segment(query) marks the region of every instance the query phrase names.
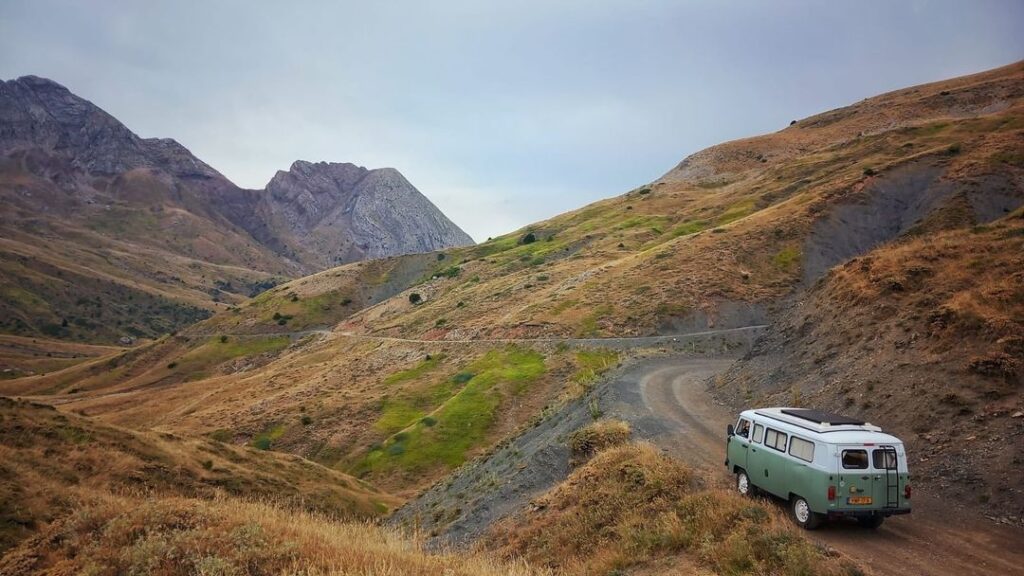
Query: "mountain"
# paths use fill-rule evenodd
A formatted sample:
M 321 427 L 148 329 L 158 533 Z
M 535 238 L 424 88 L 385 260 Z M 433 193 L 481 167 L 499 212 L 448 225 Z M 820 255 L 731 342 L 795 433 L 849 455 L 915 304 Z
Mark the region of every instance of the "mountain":
M 3 221 L 0 225 L 0 266 L 5 272 L 0 288 L 4 294 L 0 332 L 111 342 L 123 337 L 150 337 L 178 329 L 283 280 L 360 259 L 424 252 L 473 243 L 395 169 L 369 170 L 349 164 L 295 162 L 289 172 L 279 172 L 263 191 L 241 189 L 172 139 L 139 138 L 115 118 L 51 80 L 30 76 L 0 83 L 0 193 Z

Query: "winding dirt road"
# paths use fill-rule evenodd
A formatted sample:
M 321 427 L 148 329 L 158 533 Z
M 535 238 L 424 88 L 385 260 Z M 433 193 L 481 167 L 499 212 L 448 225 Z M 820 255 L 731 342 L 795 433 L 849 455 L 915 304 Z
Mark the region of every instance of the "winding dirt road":
M 813 538 L 846 554 L 875 574 L 947 576 L 1024 574 L 1024 530 L 994 524 L 965 511 L 944 507 L 921 477 L 915 481 L 914 512 L 908 516 L 890 518 L 878 531 L 866 530 L 854 523 L 833 523 L 808 534 Z M 731 485 L 732 479 L 723 466 L 725 456 L 724 430 L 734 417 L 729 410 L 715 402 L 705 389 L 708 379 L 726 369 L 734 360 L 729 358 L 684 358 L 676 357 L 643 361 L 627 369 L 613 385 L 612 411 L 633 423 L 639 436 L 649 439 L 673 455 L 696 466 L 705 468 L 724 484 Z

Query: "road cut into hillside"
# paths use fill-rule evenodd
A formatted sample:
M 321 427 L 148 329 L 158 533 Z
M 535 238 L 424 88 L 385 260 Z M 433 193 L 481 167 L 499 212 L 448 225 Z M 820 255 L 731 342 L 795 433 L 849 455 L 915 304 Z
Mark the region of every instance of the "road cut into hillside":
M 877 531 L 866 530 L 853 522 L 833 522 L 808 534 L 812 539 L 841 551 L 875 574 L 926 575 L 950 576 L 1019 574 L 1024 566 L 1024 529 L 995 524 L 967 510 L 942 502 L 938 496 L 929 492 L 928 480 L 913 476 L 913 457 L 911 453 L 911 472 L 914 489 L 914 512 L 908 516 L 892 517 Z M 648 439 L 672 455 L 707 471 L 709 478 L 731 485 L 732 477 L 725 469 L 725 427 L 736 418 L 731 410 L 717 402 L 707 391 L 708 381 L 733 363 L 732 358 L 670 357 L 642 361 L 627 368 L 615 377 L 605 401 L 608 405 L 607 414 L 630 422 L 637 436 Z

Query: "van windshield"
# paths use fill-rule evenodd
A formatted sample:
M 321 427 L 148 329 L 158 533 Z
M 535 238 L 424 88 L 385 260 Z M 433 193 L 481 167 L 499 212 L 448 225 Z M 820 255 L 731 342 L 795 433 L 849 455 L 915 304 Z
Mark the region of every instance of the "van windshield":
M 858 449 L 860 450 L 842 450 L 842 465 L 844 469 L 868 469 L 868 455 L 866 450 Z

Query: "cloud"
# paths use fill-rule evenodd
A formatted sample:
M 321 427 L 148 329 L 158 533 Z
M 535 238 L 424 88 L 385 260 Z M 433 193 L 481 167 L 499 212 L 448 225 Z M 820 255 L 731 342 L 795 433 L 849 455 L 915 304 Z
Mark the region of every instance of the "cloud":
M 789 1 L 758 3 L 587 0 L 492 3 L 474 1 L 304 2 L 91 2 L 10 0 L 0 6 L 0 78 L 32 73 L 51 77 L 106 109 L 141 135 L 173 137 L 242 186 L 260 187 L 296 159 L 343 161 L 398 168 L 453 219 L 480 240 L 626 190 L 659 176 L 686 155 L 721 141 L 782 128 L 787 122 L 894 88 L 1009 63 L 1024 54 L 1024 3 L 1009 1 L 898 3 L 876 0 L 848 4 Z

